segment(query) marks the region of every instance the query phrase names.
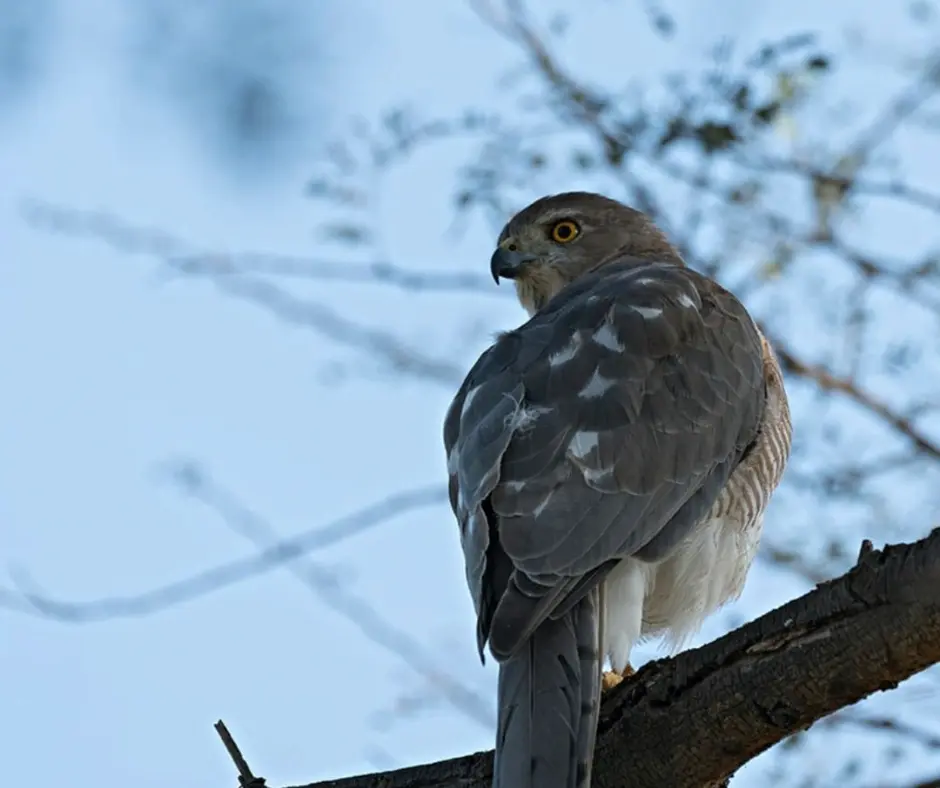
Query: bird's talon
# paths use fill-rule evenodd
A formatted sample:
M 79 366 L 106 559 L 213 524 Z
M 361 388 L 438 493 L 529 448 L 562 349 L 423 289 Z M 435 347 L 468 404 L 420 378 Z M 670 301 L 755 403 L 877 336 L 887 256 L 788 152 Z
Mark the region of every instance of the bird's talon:
M 613 670 L 604 672 L 602 676 L 602 690 L 609 690 L 618 685 L 625 679 L 634 674 L 635 670 L 629 664 L 620 672 Z

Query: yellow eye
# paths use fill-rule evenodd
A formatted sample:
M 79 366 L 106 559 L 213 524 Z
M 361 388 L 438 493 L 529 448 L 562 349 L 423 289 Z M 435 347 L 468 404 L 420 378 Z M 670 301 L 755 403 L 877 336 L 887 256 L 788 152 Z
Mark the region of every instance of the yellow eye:
M 556 242 L 564 244 L 573 240 L 579 235 L 580 231 L 578 224 L 571 220 L 561 220 L 554 224 L 551 230 L 551 238 Z

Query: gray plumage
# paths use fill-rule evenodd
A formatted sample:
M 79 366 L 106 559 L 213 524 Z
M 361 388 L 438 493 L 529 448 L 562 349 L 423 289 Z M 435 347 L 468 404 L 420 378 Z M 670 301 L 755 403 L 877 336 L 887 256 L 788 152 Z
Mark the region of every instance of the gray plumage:
M 451 504 L 459 524 L 469 586 L 477 614 L 480 656 L 487 645 L 500 664 L 494 785 L 498 788 L 585 788 L 589 785 L 600 693 L 602 658 L 609 656 L 616 671 L 625 669 L 631 647 L 642 634 L 662 634 L 677 643 L 696 630 L 705 616 L 740 591 L 759 536 L 763 512 L 789 455 L 789 419 L 777 362 L 746 310 L 732 294 L 684 265 L 659 231 L 639 213 L 598 195 L 574 193 L 541 200 L 516 216 L 504 229 L 492 264 L 494 273 L 515 278 L 521 301 L 533 315 L 523 326 L 501 335 L 473 366 L 450 406 L 444 425 Z M 550 237 L 559 221 L 573 221 L 577 236 L 562 244 Z
M 599 700 L 601 678 L 598 635 L 598 588 L 594 587 L 566 616 L 544 621 L 517 651 L 500 664 L 497 703 L 500 710 L 494 763 L 495 785 L 516 786 L 584 785 L 589 782 Z M 517 753 L 531 753 L 531 759 L 515 757 Z

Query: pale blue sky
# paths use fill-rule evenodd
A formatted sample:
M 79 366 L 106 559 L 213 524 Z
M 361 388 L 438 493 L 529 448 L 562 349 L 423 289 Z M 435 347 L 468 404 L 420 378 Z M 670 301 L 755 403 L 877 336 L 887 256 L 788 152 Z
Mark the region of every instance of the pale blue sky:
M 460 3 L 354 1 L 270 3 L 290 21 L 271 47 L 243 45 L 237 28 L 226 55 L 262 69 L 273 51 L 290 61 L 278 70 L 293 110 L 289 132 L 273 146 L 241 147 L 224 138 L 199 104 L 201 84 L 187 76 L 208 20 L 183 3 L 169 4 L 183 29 L 173 46 L 141 59 L 142 37 L 129 3 L 116 0 L 51 1 L 26 86 L 0 108 L 0 584 L 26 575 L 46 593 L 69 602 L 130 595 L 254 552 L 209 509 L 180 494 L 161 470 L 171 459 L 192 458 L 285 537 L 325 524 L 399 491 L 444 480 L 440 427 L 449 388 L 385 374 L 372 361 L 195 280 L 166 280 L 160 259 L 124 254 L 102 243 L 46 233 L 23 221 L 24 200 L 114 214 L 133 224 L 170 231 L 200 249 L 304 254 L 341 261 L 356 253 L 312 244 L 323 211 L 302 194 L 321 146 L 354 115 L 370 119 L 399 101 L 442 114 L 476 103 L 503 109 L 499 78 L 518 59 Z M 235 774 L 211 726 L 225 718 L 253 767 L 276 787 L 421 762 L 490 747 L 492 730 L 440 701 L 409 715 L 407 699 L 429 695 L 427 683 L 283 571 L 274 571 L 152 616 L 70 625 L 0 610 L 0 759 L 5 780 L 23 788 L 92 784 L 101 788 L 235 785 Z M 418 640 L 437 663 L 491 703 L 496 672 L 475 659 L 473 622 L 452 517 L 445 504 L 399 518 L 315 556 L 321 571 L 338 573 L 344 589 Z M 456 169 L 472 148 L 452 142 L 421 153 L 380 182 L 375 210 L 383 247 L 395 261 L 425 269 L 484 271 L 494 229 L 478 218 L 454 232 L 451 197 Z M 709 8 L 687 1 L 669 6 L 682 22 L 677 40 L 630 37 L 628 66 L 643 79 L 700 62 L 718 35 L 740 36 L 749 45 L 784 29 L 820 27 L 834 37 L 852 19 L 911 37 L 881 1 L 767 4 L 725 0 Z M 378 287 L 319 284 L 292 290 L 375 325 L 388 325 L 429 352 L 467 367 L 490 331 L 518 322 L 521 313 L 507 297 L 406 295 Z M 605 46 L 622 49 L 625 32 L 647 26 L 644 15 L 616 3 L 588 0 L 568 40 L 580 73 L 599 80 L 606 72 Z M 803 584 L 759 566 L 740 604 L 705 630 L 703 640 L 800 592 Z M 860 745 L 846 737 L 807 751 L 806 771 L 822 775 L 833 748 Z M 751 766 L 735 785 L 762 785 L 772 762 Z M 867 91 L 888 89 L 864 73 Z

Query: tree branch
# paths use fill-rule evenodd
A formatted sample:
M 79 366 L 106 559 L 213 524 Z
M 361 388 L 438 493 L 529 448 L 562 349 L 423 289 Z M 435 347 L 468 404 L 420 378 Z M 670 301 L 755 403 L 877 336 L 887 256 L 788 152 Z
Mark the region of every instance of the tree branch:
M 822 390 L 844 394 L 889 425 L 897 432 L 907 437 L 919 451 L 935 460 L 940 459 L 940 446 L 918 430 L 911 420 L 891 410 L 888 406 L 860 388 L 851 380 L 837 376 L 823 366 L 805 363 L 795 356 L 780 338 L 773 336 L 769 337 L 784 371 L 797 376 L 812 379 Z
M 595 761 L 594 788 L 613 788 L 628 782 L 631 788 L 698 788 L 721 785 L 746 762 L 789 735 L 877 691 L 889 689 L 940 660 L 940 528 L 916 543 L 887 546 L 883 551 L 863 549 L 854 569 L 710 644 L 670 659 L 650 663 L 607 695 L 602 706 Z M 489 788 L 492 755 L 491 751 L 396 771 L 316 783 L 303 788 L 403 788 Z
M 378 359 L 398 373 L 448 386 L 458 386 L 463 377 L 462 367 L 448 358 L 432 356 L 396 337 L 392 332 L 351 319 L 340 311 L 317 301 L 301 299 L 259 275 L 243 275 L 222 256 L 211 258 L 183 249 L 183 241 L 167 233 L 137 228 L 107 214 L 66 209 L 37 203 L 25 210 L 25 216 L 33 225 L 65 234 L 90 236 L 124 251 L 149 255 L 162 260 L 171 273 L 206 280 L 224 294 L 262 308 L 288 323 L 310 329 L 331 341 L 366 353 Z M 439 281 L 435 289 L 447 289 Z

